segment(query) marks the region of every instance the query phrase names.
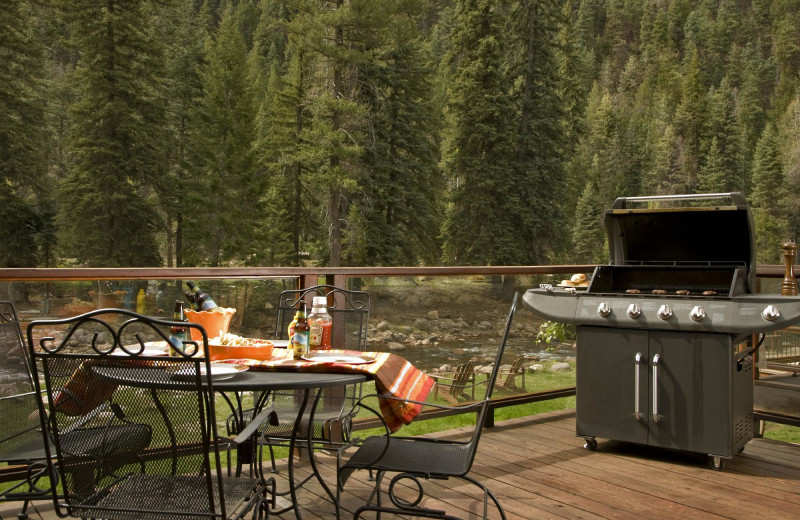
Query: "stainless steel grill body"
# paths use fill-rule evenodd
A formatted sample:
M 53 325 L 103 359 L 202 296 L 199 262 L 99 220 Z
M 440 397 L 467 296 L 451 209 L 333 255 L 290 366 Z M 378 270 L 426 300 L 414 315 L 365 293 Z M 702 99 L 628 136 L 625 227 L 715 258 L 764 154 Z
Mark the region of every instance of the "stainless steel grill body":
M 739 193 L 618 199 L 605 216 L 611 264 L 596 268 L 587 291 L 549 286 L 528 290 L 522 300 L 530 310 L 548 319 L 577 325 L 577 435 L 587 438 L 587 448 L 596 446 L 595 437 L 600 437 L 712 455 L 716 467 L 742 449 L 753 436 L 752 344 L 747 343 L 755 333 L 784 328 L 800 320 L 800 299 L 752 293 L 755 282 L 754 234 L 750 208 Z M 690 205 L 682 207 L 653 207 L 658 204 L 691 201 L 692 205 L 716 199 L 731 199 L 731 206 Z M 628 209 L 630 202 L 646 204 L 645 208 Z

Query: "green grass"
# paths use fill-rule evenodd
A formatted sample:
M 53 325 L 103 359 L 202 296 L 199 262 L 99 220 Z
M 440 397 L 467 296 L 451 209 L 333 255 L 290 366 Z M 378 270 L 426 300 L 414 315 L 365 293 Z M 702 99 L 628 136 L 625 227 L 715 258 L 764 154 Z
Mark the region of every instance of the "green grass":
M 764 432 L 764 437 L 770 439 L 786 442 L 800 444 L 800 428 L 792 426 L 774 423 L 767 423 Z

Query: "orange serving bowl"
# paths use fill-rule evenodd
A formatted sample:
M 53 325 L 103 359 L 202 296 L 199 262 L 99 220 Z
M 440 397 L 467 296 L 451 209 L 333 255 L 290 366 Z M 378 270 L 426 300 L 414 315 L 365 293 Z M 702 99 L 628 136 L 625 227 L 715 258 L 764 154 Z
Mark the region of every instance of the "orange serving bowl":
M 228 332 L 231 320 L 236 311 L 236 308 L 223 308 L 219 307 L 211 311 L 203 311 L 185 310 L 184 312 L 188 321 L 199 324 L 205 329 L 206 333 L 209 338 L 217 338 L 222 336 Z M 198 342 L 202 341 L 201 333 L 196 329 L 190 327 L 191 335 L 191 339 Z
M 267 360 L 271 358 L 274 346 L 270 341 L 257 339 L 247 339 L 247 343 L 244 345 L 233 346 L 220 344 L 220 337 L 209 339 L 208 350 L 209 359 L 213 361 L 217 360 L 232 359 L 244 359 Z

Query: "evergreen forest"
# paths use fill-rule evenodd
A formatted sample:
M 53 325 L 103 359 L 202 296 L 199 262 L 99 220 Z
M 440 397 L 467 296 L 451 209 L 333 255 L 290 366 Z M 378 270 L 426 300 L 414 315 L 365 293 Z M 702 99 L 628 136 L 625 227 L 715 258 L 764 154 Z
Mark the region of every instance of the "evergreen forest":
M 780 242 L 800 236 L 800 0 L 2 0 L 0 11 L 0 225 L 0 267 L 520 265 L 606 262 L 603 212 L 616 197 L 742 191 L 754 209 L 759 263 L 780 263 Z

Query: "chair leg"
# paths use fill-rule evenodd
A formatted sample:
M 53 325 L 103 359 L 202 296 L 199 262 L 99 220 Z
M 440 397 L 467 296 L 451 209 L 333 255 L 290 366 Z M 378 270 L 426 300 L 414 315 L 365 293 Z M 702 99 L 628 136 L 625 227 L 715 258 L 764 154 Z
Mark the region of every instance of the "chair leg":
M 27 509 L 30 501 L 26 499 L 23 503 L 23 506 L 20 512 L 16 515 L 18 519 L 19 520 L 25 520 L 28 518 Z

